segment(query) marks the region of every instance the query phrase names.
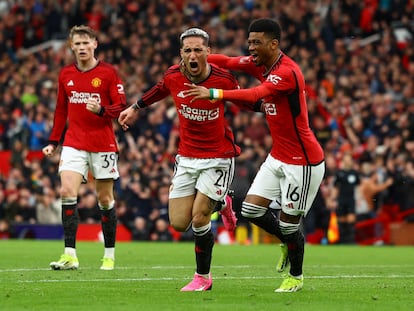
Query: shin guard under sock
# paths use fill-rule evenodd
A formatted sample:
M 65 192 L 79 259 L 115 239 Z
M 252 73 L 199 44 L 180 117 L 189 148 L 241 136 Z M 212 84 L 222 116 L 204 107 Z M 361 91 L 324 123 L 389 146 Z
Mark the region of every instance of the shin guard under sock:
M 76 198 L 74 201 L 75 203 L 71 202 L 66 202 L 62 204 L 62 223 L 64 234 L 64 243 L 65 247 L 69 247 L 74 248 L 76 247 L 76 237 L 78 226 L 78 212 L 76 206 Z
M 290 274 L 293 276 L 298 276 L 302 275 L 303 271 L 303 267 L 304 251 L 305 241 L 303 233 L 300 230 L 285 236 L 285 242 L 288 248 L 288 253 L 290 264 Z
M 214 236 L 211 230 L 211 224 L 200 228 L 193 228 L 195 245 L 195 249 L 196 263 L 197 268 L 196 272 L 203 275 L 208 274 L 210 271 L 212 256 L 212 252 L 214 244 Z
M 105 248 L 113 248 L 115 245 L 116 238 L 116 234 L 117 218 L 115 208 L 105 210 L 101 210 L 101 225 L 104 238 L 104 242 Z

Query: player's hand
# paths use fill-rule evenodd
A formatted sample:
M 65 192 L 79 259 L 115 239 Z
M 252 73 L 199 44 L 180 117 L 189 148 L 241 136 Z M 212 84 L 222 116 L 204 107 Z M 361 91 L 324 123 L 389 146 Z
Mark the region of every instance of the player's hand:
M 93 112 L 91 113 L 99 114 L 99 113 L 101 110 L 101 106 L 98 102 L 96 98 L 89 98 L 87 101 L 86 108 L 87 110 Z
M 43 154 L 48 157 L 52 156 L 56 148 L 56 146 L 52 144 L 50 144 L 46 146 L 42 149 Z
M 183 84 L 187 86 L 191 89 L 185 90 L 183 91 L 183 95 L 186 97 L 190 96 L 194 96 L 193 97 L 190 102 L 192 102 L 198 99 L 209 99 L 210 97 L 210 90 L 203 86 L 198 86 L 193 84 L 185 83 Z
M 131 107 L 129 107 L 121 112 L 118 118 L 118 122 L 124 131 L 125 131 L 129 129 L 129 125 L 136 121 L 138 115 L 137 111 L 139 110 L 134 109 Z

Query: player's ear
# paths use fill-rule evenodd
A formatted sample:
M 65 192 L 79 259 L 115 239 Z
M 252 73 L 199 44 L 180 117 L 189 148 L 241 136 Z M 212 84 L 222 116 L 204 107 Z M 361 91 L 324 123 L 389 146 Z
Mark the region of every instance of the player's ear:
M 272 43 L 272 46 L 276 49 L 280 48 L 279 47 L 279 40 L 275 39 L 273 39 L 271 43 Z

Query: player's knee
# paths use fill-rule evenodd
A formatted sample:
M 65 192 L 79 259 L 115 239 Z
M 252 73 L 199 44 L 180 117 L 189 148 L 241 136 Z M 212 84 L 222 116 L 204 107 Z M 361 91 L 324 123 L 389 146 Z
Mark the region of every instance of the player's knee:
M 243 217 L 248 218 L 257 218 L 262 216 L 266 214 L 267 209 L 268 208 L 264 207 L 243 201 L 242 205 L 241 214 Z
M 98 204 L 100 210 L 109 210 L 113 208 L 114 208 L 115 204 L 115 201 L 114 200 L 110 201 L 109 200 L 105 200 L 103 201 L 99 201 Z
M 60 189 L 60 196 L 63 198 L 68 198 L 77 197 L 76 189 L 73 189 L 69 187 L 63 186 Z
M 210 222 L 211 220 L 211 214 L 208 214 L 201 212 L 194 214 L 191 221 L 193 227 L 201 227 Z
M 191 223 L 188 222 L 178 221 L 170 217 L 170 224 L 173 229 L 179 232 L 185 232 L 190 228 L 191 224 Z

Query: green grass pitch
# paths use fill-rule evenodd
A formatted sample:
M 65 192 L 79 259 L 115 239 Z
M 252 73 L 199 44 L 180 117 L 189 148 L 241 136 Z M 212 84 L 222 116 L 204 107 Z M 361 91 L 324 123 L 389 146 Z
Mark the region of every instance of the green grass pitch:
M 79 242 L 77 248 L 80 265 L 79 271 L 51 271 L 48 262 L 58 259 L 63 249 L 63 241 L 17 240 L 0 240 L 0 310 L 78 310 L 124 310 L 181 310 L 228 310 L 232 311 L 247 310 L 308 310 L 327 310 L 331 311 L 348 310 L 356 311 L 367 310 L 414 310 L 414 247 L 374 246 L 332 246 L 306 245 L 304 269 L 305 283 L 302 291 L 295 293 L 275 293 L 274 289 L 280 285 L 282 279 L 274 268 L 279 255 L 279 247 L 274 244 L 250 245 L 215 245 L 212 264 L 213 290 L 205 292 L 180 292 L 180 288 L 190 281 L 194 272 L 194 248 L 192 243 L 127 242 L 117 244 L 116 255 L 116 268 L 112 271 L 103 271 L 99 269 L 104 246 L 99 242 Z

